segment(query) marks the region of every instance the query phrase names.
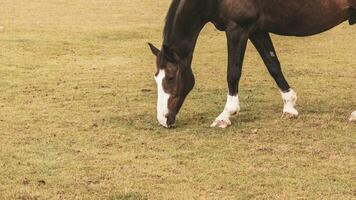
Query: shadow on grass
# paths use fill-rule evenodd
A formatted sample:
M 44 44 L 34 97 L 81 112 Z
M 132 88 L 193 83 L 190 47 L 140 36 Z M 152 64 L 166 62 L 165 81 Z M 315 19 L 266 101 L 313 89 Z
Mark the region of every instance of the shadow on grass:
M 158 124 L 156 121 L 156 117 L 152 115 L 146 114 L 132 114 L 128 115 L 116 116 L 111 116 L 107 121 L 110 125 L 111 126 L 117 126 L 131 128 L 139 130 L 152 130 L 156 129 L 157 126 L 158 128 Z
M 124 115 L 118 116 L 111 116 L 104 122 L 103 126 L 116 127 L 120 127 L 135 130 L 141 130 L 155 131 L 155 130 L 159 131 L 166 130 L 160 127 L 156 119 L 156 115 L 150 114 L 137 113 L 135 114 Z M 176 123 L 176 127 L 172 129 L 176 130 L 191 128 L 205 129 L 208 128 L 210 129 L 210 124 L 214 121 L 215 117 L 212 117 L 211 113 L 204 112 L 202 113 L 197 113 L 189 114 L 183 113 L 178 116 Z M 240 115 L 232 118 L 233 124 L 235 126 L 243 124 L 247 125 L 248 124 L 256 122 L 261 120 L 260 116 L 247 113 L 240 113 Z

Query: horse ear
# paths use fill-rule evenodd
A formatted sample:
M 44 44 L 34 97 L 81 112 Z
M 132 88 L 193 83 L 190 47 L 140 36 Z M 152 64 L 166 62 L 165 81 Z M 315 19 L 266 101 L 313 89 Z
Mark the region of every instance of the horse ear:
M 153 45 L 154 44 L 148 43 L 149 46 L 152 52 L 155 56 L 159 56 L 158 55 L 160 52 L 160 50 Z
M 180 61 L 180 57 L 172 50 L 166 45 L 163 45 L 163 54 L 167 60 L 171 62 L 176 63 Z

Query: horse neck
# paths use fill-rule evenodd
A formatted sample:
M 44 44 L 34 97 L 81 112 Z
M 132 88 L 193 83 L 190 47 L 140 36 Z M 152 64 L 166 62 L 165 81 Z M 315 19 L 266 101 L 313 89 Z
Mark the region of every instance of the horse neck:
M 164 44 L 168 45 L 171 49 L 175 51 L 182 59 L 187 59 L 190 64 L 195 47 L 200 32 L 208 20 L 207 12 L 207 8 L 209 4 L 209 0 L 195 0 L 187 1 L 181 0 L 180 3 L 185 5 L 179 5 L 174 18 L 172 27 L 168 30 L 168 34 L 164 36 Z

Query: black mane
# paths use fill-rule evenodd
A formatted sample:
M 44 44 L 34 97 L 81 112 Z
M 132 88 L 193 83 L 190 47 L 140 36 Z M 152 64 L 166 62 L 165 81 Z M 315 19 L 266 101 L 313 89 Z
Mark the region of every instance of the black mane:
M 179 6 L 180 0 L 173 0 L 171 4 L 165 20 L 165 25 L 163 33 L 164 44 L 168 45 L 168 40 L 170 36 L 170 34 L 173 28 L 176 14 L 176 12 Z

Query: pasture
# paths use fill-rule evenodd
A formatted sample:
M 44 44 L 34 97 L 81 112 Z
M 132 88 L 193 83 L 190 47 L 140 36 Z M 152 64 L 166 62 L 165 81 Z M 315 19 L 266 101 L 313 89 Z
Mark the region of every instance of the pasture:
M 356 109 L 356 27 L 345 23 L 330 31 L 317 36 L 303 38 L 272 36 L 287 79 L 298 94 L 299 118 L 290 120 L 281 119 L 283 103 L 276 85 L 270 76 L 255 49 L 249 43 L 240 88 L 241 113 L 230 128 L 223 130 L 208 127 L 224 107 L 227 92 L 226 73 L 226 41 L 224 33 L 218 31 L 210 24 L 205 27 L 199 39 L 192 68 L 196 77 L 196 86 L 187 99 L 177 119 L 177 128 L 169 130 L 159 127 L 156 118 L 156 85 L 152 76 L 156 72 L 154 58 L 148 48 L 147 41 L 161 46 L 163 22 L 170 1 L 143 0 L 24 0 L 20 1 L 2 0 L 0 14 L 0 199 L 20 199 L 24 200 L 51 199 L 106 199 L 117 200 L 172 199 L 356 199 L 356 125 L 348 122 L 349 114 Z

